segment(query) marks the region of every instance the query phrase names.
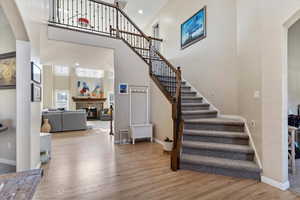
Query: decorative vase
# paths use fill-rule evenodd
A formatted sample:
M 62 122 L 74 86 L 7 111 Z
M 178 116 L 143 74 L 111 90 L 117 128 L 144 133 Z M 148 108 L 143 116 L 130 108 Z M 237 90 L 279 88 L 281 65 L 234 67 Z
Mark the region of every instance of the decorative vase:
M 49 120 L 48 119 L 44 119 L 43 122 L 43 124 L 41 128 L 41 132 L 48 133 L 50 133 L 51 129 L 51 125 L 49 124 Z
M 173 148 L 173 142 L 165 142 L 164 140 L 164 144 L 163 147 L 164 151 L 171 152 Z

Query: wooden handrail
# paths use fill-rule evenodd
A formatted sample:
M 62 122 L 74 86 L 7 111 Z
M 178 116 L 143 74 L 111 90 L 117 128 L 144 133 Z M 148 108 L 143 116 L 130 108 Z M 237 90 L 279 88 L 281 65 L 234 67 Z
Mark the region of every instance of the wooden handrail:
M 111 7 L 116 8 L 117 8 L 117 4 L 113 4 L 100 0 L 89 0 L 89 1 L 100 4 Z
M 143 33 L 145 32 L 141 31 L 141 30 L 129 17 L 124 11 L 117 6 L 117 10 L 132 24 L 140 33 L 148 42 L 150 42 L 149 38 L 146 36 L 147 35 Z M 118 19 L 118 16 L 117 17 Z
M 120 30 L 119 29 L 119 33 L 123 33 L 125 34 L 141 37 L 145 37 L 143 35 L 139 34 L 126 31 Z M 147 38 L 151 39 L 149 40 L 154 40 L 158 41 L 163 42 L 163 39 L 151 37 L 152 36 L 147 36 Z M 115 29 L 111 27 L 111 31 L 117 32 L 117 29 Z

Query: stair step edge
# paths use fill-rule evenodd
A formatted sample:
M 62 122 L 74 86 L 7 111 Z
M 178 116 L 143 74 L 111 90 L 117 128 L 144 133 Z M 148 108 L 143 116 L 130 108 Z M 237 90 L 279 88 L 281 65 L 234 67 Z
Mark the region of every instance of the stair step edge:
M 182 146 L 183 147 L 197 149 L 202 149 L 218 151 L 230 152 L 237 153 L 241 153 L 254 154 L 254 150 L 250 147 L 247 145 L 228 144 L 220 143 L 201 142 L 187 141 L 183 141 Z
M 182 107 L 190 107 L 188 106 L 192 107 L 203 106 L 203 107 L 210 106 L 210 104 L 206 103 L 182 103 L 182 105 L 181 103 Z
M 235 160 L 227 159 L 223 158 L 211 157 L 195 155 L 190 155 L 183 153 L 181 157 L 181 162 L 192 164 L 200 165 L 217 167 L 221 168 L 237 170 L 243 170 L 260 173 L 262 171 L 257 164 L 251 161 Z
M 184 120 L 184 123 L 188 123 L 192 124 L 190 123 L 197 124 L 205 124 L 220 125 L 224 125 L 239 126 L 243 126 L 245 125 L 244 122 L 240 122 L 228 121 L 211 120 L 207 119 L 188 119 Z
M 184 135 L 198 136 L 215 137 L 233 138 L 236 138 L 249 139 L 249 136 L 246 134 L 242 132 L 234 132 L 220 131 L 216 131 L 202 130 L 184 129 Z
M 194 110 L 192 111 L 182 111 L 183 116 L 184 115 L 186 115 L 191 114 L 189 115 L 194 114 L 194 115 L 201 114 L 217 114 L 218 112 L 214 110 Z

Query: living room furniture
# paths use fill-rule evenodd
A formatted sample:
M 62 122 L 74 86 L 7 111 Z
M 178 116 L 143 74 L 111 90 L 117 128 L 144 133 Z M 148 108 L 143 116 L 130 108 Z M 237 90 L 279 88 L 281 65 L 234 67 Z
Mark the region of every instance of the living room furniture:
M 81 130 L 86 130 L 87 128 L 87 119 L 86 112 L 83 110 L 80 110 L 76 111 L 53 111 L 43 112 L 42 117 L 44 119 L 48 119 L 51 126 L 51 133 L 56 132 L 72 131 Z
M 42 133 L 44 132 L 40 133 L 40 148 L 41 158 L 41 162 L 44 163 L 48 162 L 51 158 L 52 146 L 52 135 L 49 133 Z
M 135 144 L 135 140 L 137 139 L 146 138 L 150 138 L 152 143 L 153 141 L 153 128 L 152 124 L 138 124 L 134 125 L 131 125 L 130 130 L 130 135 L 132 139 L 132 144 Z
M 91 108 L 95 109 L 90 111 L 93 111 L 89 114 L 91 114 L 91 116 L 87 118 L 89 119 L 99 119 L 100 113 L 102 109 L 103 111 L 104 103 L 107 99 L 105 98 L 101 98 L 86 96 L 79 96 L 77 97 L 72 97 L 72 100 L 75 102 L 76 106 L 76 110 L 83 109 L 87 111 L 87 114 L 90 110 L 90 108 Z M 95 110 L 96 108 L 96 112 Z M 95 115 L 96 113 L 96 117 Z
M 5 131 L 8 130 L 8 127 L 2 125 L 1 127 L 0 125 L 0 133 Z
M 153 139 L 153 126 L 154 125 L 150 124 L 149 117 L 149 100 L 150 102 L 149 93 L 149 88 L 146 86 L 129 86 L 130 104 L 130 134 L 132 141 L 133 145 L 134 144 L 136 139 L 145 138 L 150 138 L 152 143 Z

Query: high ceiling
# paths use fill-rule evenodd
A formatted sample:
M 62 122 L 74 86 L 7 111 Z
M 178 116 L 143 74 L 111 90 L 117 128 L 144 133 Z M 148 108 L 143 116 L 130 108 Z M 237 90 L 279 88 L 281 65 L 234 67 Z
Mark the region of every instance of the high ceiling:
M 125 8 L 126 13 L 131 17 L 131 18 L 139 27 L 144 28 L 147 24 L 151 22 L 155 16 L 160 10 L 168 1 L 169 0 L 123 0 L 128 2 Z M 114 3 L 114 0 L 103 0 L 110 3 Z M 139 10 L 143 10 L 143 14 L 139 14 Z
M 109 49 L 95 47 L 63 42 L 48 40 L 47 43 L 47 48 L 42 48 L 41 57 L 41 63 L 45 65 L 59 65 L 71 67 L 75 67 L 78 62 L 79 66 L 84 68 L 99 69 L 110 71 L 115 70 L 113 69 L 114 63 L 113 50 Z

